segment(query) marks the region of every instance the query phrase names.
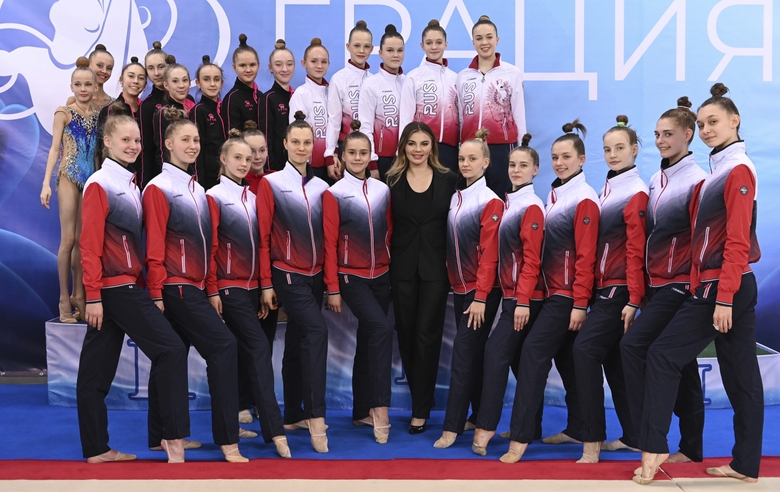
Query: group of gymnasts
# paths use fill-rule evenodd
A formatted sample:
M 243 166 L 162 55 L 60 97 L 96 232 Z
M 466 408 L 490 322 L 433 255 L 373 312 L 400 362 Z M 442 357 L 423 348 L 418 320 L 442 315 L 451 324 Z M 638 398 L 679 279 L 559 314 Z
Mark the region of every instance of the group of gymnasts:
M 72 74 L 73 99 L 57 112 L 41 202 L 49 206 L 51 174 L 61 152 L 57 186 L 63 233 L 59 256 L 61 321 L 89 323 L 81 354 L 77 388 L 82 449 L 88 463 L 135 459 L 108 446 L 106 397 L 126 333 L 152 361 L 149 385 L 149 448 L 166 451 L 169 462 L 183 462 L 185 450 L 201 446 L 189 437 L 186 358 L 190 344 L 206 359 L 214 439 L 230 462 L 248 461 L 238 450 L 239 438 L 255 434 L 238 426 L 257 415 L 264 439 L 283 457 L 292 456 L 284 432 L 308 428 L 314 450 L 327 453 L 326 396 L 328 332 L 321 305 L 338 314 L 345 303 L 358 320 L 353 375 L 353 425 L 372 427 L 376 442 L 388 442 L 393 333 L 395 329 L 412 400 L 410 434 L 423 433 L 432 408 L 448 294 L 453 291 L 456 328 L 444 428 L 434 447 L 447 448 L 466 430 L 474 430 L 472 450 L 483 457 L 498 425 L 510 368 L 518 379 L 504 463 L 519 462 L 531 441 L 540 438 L 544 388 L 553 359 L 563 379 L 568 410 L 567 428 L 542 441 L 583 443 L 582 463 L 598 463 L 601 450 L 642 450 L 642 464 L 632 480 L 649 484 L 663 462 L 701 461 L 704 407 L 696 356 L 714 339 L 725 389 L 735 411 L 733 461 L 706 472 L 751 482 L 758 479 L 763 425 L 763 390 L 755 352 L 756 281 L 749 265 L 761 257 L 755 234 L 757 174 L 739 136 L 740 112 L 719 83 L 694 114 L 687 96 L 660 116 L 654 133 L 662 164 L 647 186 L 635 166 L 640 140 L 623 115 L 603 135 L 604 158 L 610 170 L 599 194 L 585 180 L 585 127 L 577 120 L 566 124 L 550 150 L 555 180 L 544 204 L 532 185 L 541 161 L 526 132 L 521 72 L 500 58 L 497 26 L 484 15 L 471 29 L 477 56 L 459 75 L 447 68 L 445 31 L 434 19 L 421 32 L 426 59 L 406 76 L 402 72 L 404 40 L 391 24 L 380 41 L 378 74 L 368 72 L 374 38 L 363 20 L 348 35 L 349 64 L 328 80 L 329 52 L 316 37 L 304 52 L 305 84 L 293 91 L 294 56 L 280 39 L 270 53 L 268 67 L 276 82 L 265 94 L 254 83 L 261 61 L 242 33 L 232 59 L 236 85 L 221 99 L 224 71 L 205 56 L 194 77 L 202 98 L 196 104 L 189 94 L 190 72 L 156 43 L 142 64 L 135 58 L 121 70 L 122 93 L 113 101 L 101 90 L 113 67 L 113 57 L 100 45 Z M 280 305 L 288 315 L 283 357 L 284 413 L 274 397 L 271 355 Z M 602 370 L 607 376 L 623 435 L 607 443 Z M 711 150 L 708 174 L 698 165 L 688 147 L 696 133 Z M 670 456 L 667 436 L 673 411 L 680 416 L 680 450 Z M 148 77 L 155 84 L 149 97 L 140 102 Z M 71 266 L 74 274 L 73 297 L 67 289 Z M 393 304 L 395 327 L 386 315 Z

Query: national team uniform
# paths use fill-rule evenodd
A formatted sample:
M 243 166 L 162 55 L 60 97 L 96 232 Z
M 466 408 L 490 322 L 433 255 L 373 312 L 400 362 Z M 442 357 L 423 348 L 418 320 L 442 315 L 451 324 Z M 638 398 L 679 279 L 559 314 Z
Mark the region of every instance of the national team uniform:
M 397 152 L 400 128 L 399 123 L 399 105 L 401 92 L 405 77 L 400 67 L 398 74 L 392 74 L 384 68 L 384 64 L 380 64 L 380 71 L 374 76 L 368 78 L 362 86 L 358 106 L 358 116 L 361 123 L 360 131 L 367 135 L 371 143 L 372 154 L 369 169 L 378 169 L 382 180 L 394 161 Z
M 225 126 L 221 113 L 222 100 L 215 101 L 203 95 L 200 102 L 191 109 L 187 117 L 196 124 L 200 138 L 201 149 L 196 162 L 196 174 L 199 183 L 207 190 L 216 185 L 219 180 L 221 165 L 220 158 L 222 146 L 227 138 Z
M 643 419 L 639 431 L 640 449 L 653 453 L 668 453 L 667 436 L 682 368 L 714 339 L 724 387 L 734 410 L 734 429 L 735 439 L 730 466 L 736 472 L 749 477 L 758 478 L 761 457 L 764 408 L 763 386 L 756 355 L 755 322 L 755 307 L 757 300 L 757 284 L 750 265 L 760 259 L 760 250 L 756 236 L 757 196 L 757 179 L 754 165 L 746 154 L 744 142 L 738 141 L 710 155 L 712 173 L 694 189 L 691 209 L 693 220 L 691 284 L 692 297 L 688 298 L 664 331 L 650 347 L 647 357 L 647 379 Z M 716 305 L 732 307 L 732 328 L 724 335 L 713 328 L 713 315 Z
M 359 120 L 359 101 L 361 89 L 364 82 L 373 75 L 368 71 L 370 67 L 367 62 L 364 69 L 358 67 L 349 59 L 347 66 L 334 74 L 330 82 L 328 96 L 327 116 L 328 124 L 326 135 L 326 146 L 324 154 L 326 166 L 333 165 L 333 157 L 339 150 L 341 144 L 346 136 L 352 131 L 350 125 L 352 120 Z
M 580 417 L 571 349 L 576 333 L 568 330 L 572 309 L 586 310 L 590 301 L 593 287 L 600 214 L 598 195 L 586 182 L 582 170 L 563 185 L 559 179 L 555 180 L 546 204 L 545 235 L 542 266 L 546 298 L 532 330 L 525 339 L 522 348 L 510 429 L 512 441 L 530 443 L 534 437 L 538 410 L 543 400 L 544 389 L 553 357 L 564 384 L 568 414 L 567 427 L 563 433 L 579 441 L 583 425 Z
M 257 84 L 253 82 L 251 87 L 237 78 L 233 87 L 224 98 L 221 110 L 226 132 L 228 133 L 232 129 L 237 129 L 243 132 L 245 122 L 250 120 L 255 122 L 259 129 L 264 129 L 266 125 L 265 120 L 266 116 L 264 111 L 265 107 L 264 95 L 258 88 Z
M 142 271 L 143 252 L 141 199 L 133 171 L 110 159 L 106 159 L 100 170 L 91 175 L 85 186 L 81 222 L 86 226 L 81 235 L 80 243 L 87 303 L 103 303 L 104 315 L 101 330 L 88 326 L 80 357 L 77 384 L 77 401 L 79 425 L 83 456 L 87 458 L 109 452 L 108 418 L 104 399 L 109 390 L 117 368 L 125 334 L 131 337 L 133 341 L 151 361 L 148 398 L 150 415 L 156 415 L 159 426 L 155 437 L 149 436 L 149 447 L 160 446 L 160 439 L 173 440 L 188 437 L 190 430 L 187 387 L 187 349 L 163 315 L 144 290 Z
M 447 265 L 448 275 L 454 294 L 454 309 L 457 331 L 453 342 L 450 384 L 443 430 L 460 434 L 464 431 L 470 402 L 474 414 L 479 414 L 484 348 L 500 303 L 501 291 L 496 285 L 496 276 L 498 256 L 498 236 L 499 224 L 504 211 L 504 203 L 487 187 L 484 175 L 469 186 L 459 190 L 452 196 L 448 218 L 447 241 Z M 477 329 L 467 326 L 469 317 L 463 313 L 474 302 L 485 303 L 484 323 Z
M 324 156 L 327 144 L 326 139 L 328 128 L 328 102 L 329 86 L 328 81 L 323 78 L 322 83 L 318 83 L 307 75 L 304 84 L 297 88 L 290 100 L 289 117 L 288 123 L 293 123 L 295 120 L 294 116 L 297 111 L 302 111 L 306 117 L 305 121 L 312 127 L 314 134 L 314 146 L 309 165 L 315 170 L 315 175 L 321 178 L 327 175 L 326 165 Z
M 325 282 L 328 294 L 340 294 L 358 320 L 356 350 L 353 368 L 353 421 L 367 418 L 370 408 L 390 407 L 393 328 L 387 317 L 391 296 L 391 288 L 389 271 L 392 222 L 389 187 L 374 178 L 359 179 L 347 170 L 343 178 L 323 193 L 323 225 L 325 245 Z
M 259 233 L 256 209 L 256 197 L 248 188 L 248 183 L 239 184 L 224 174 L 219 183 L 206 193 L 210 213 L 212 242 L 211 246 L 209 275 L 206 282 L 206 291 L 209 296 L 219 295 L 222 303 L 222 316 L 227 326 L 235 336 L 239 345 L 238 355 L 239 369 L 248 380 L 250 391 L 257 407 L 261 429 L 265 442 L 271 442 L 273 437 L 285 435 L 281 414 L 274 391 L 274 377 L 271 356 L 272 339 L 269 341 L 257 316 L 259 308 Z
M 324 289 L 322 266 L 324 261 L 322 215 L 322 195 L 328 187 L 326 183 L 313 175 L 308 165 L 306 175 L 302 175 L 289 161 L 283 170 L 267 175 L 261 180 L 257 197 L 258 220 L 260 232 L 260 280 L 262 289 L 274 288 L 289 317 L 286 333 L 282 372 L 284 383 L 284 424 L 293 424 L 305 419 L 326 417 L 325 392 L 327 373 L 328 329 L 321 311 Z
M 205 288 L 210 259 L 212 227 L 205 192 L 193 175 L 169 163 L 164 163 L 162 172 L 148 184 L 143 193 L 144 222 L 146 229 L 146 260 L 148 287 L 152 300 L 163 300 L 166 315 L 186 346 L 192 344 L 207 363 L 207 375 L 212 405 L 212 431 L 215 443 L 220 446 L 238 443 L 237 345 L 236 340 L 207 299 Z M 155 441 L 159 443 L 157 419 L 150 410 L 150 445 L 154 434 Z M 159 390 L 150 386 L 150 392 Z
M 508 379 L 508 370 L 511 364 L 516 369 L 523 342 L 530 332 L 541 308 L 544 295 L 541 274 L 541 259 L 544 234 L 544 204 L 534 192 L 533 183 L 528 183 L 515 191 L 508 193 L 498 233 L 499 248 L 498 265 L 498 278 L 502 291 L 502 311 L 498 323 L 486 342 L 481 400 L 476 424 L 479 429 L 495 431 L 500 419 L 503 408 L 503 399 Z M 514 312 L 517 305 L 530 308 L 530 318 L 521 331 L 514 331 Z
M 642 180 L 636 167 L 625 170 L 608 172 L 606 182 L 600 194 L 600 215 L 597 254 L 595 293 L 587 318 L 574 342 L 573 355 L 576 372 L 577 393 L 580 404 L 580 416 L 583 421 L 582 442 L 603 442 L 606 438 L 606 423 L 602 374 L 605 374 L 611 389 L 616 411 L 623 430 L 622 442 L 631 447 L 637 446 L 635 431 L 628 406 L 619 346 L 624 330 L 624 323 L 621 318 L 623 308 L 628 305 L 638 309 L 645 294 L 644 262 L 648 189 Z
M 501 55 L 497 53 L 493 67 L 483 75 L 479 70 L 478 57 L 474 58 L 469 66 L 458 74 L 456 83 L 458 108 L 460 125 L 460 144 L 472 138 L 479 129 L 486 128 L 489 132 L 486 141 L 490 149 L 491 165 L 486 172 L 487 185 L 498 195 L 502 195 L 512 188 L 508 176 L 508 165 L 509 153 L 526 131 L 523 79 L 521 70 L 514 66 L 501 60 Z
M 640 429 L 645 398 L 647 352 L 653 343 L 665 329 L 680 308 L 690 296 L 691 266 L 692 259 L 690 206 L 695 186 L 706 178 L 706 173 L 696 164 L 693 154 L 689 153 L 675 163 L 663 158 L 660 169 L 650 180 L 646 222 L 647 238 L 645 250 L 645 262 L 648 302 L 621 340 L 621 355 L 630 414 L 636 434 Z M 680 452 L 694 461 L 701 461 L 703 457 L 704 404 L 698 364 L 694 357 L 683 368 L 674 412 L 680 417 Z
M 456 90 L 457 74 L 448 67 L 448 61 L 444 58 L 440 64 L 425 58 L 420 65 L 407 74 L 402 87 L 399 109 L 399 131 L 403 132 L 404 128 L 411 122 L 421 122 L 427 124 L 433 131 L 438 141 L 439 161 L 455 173 L 459 174 L 458 161 L 459 127 L 458 99 Z
M 289 123 L 289 118 L 295 113 L 290 111 L 290 104 L 291 98 L 294 92 L 293 88 L 285 89 L 275 81 L 272 87 L 264 95 L 264 114 L 266 115 L 264 132 L 267 141 L 269 156 L 269 170 L 276 171 L 283 169 L 287 161 L 287 152 L 283 143 L 286 134 L 286 130 Z

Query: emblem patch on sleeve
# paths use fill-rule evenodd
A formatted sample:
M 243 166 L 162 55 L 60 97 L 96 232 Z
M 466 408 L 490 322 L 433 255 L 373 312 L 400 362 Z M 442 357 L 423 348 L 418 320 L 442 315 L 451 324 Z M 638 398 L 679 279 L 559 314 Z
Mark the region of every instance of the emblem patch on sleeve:
M 538 223 L 534 222 L 531 226 L 533 230 L 538 230 L 539 226 Z
M 739 190 L 741 194 L 746 195 L 748 193 L 748 189 L 747 186 L 743 186 L 745 185 L 741 186 Z
M 591 219 L 589 217 L 585 217 L 583 221 L 584 224 L 587 225 L 591 222 Z
M 497 222 L 499 220 L 499 216 L 497 214 L 493 214 L 491 218 L 494 222 Z

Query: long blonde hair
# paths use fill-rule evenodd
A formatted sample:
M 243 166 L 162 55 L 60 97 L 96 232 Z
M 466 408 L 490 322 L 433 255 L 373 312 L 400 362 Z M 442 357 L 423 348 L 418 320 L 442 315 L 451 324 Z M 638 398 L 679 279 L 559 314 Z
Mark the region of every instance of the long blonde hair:
M 440 163 L 438 159 L 438 146 L 437 141 L 433 132 L 427 124 L 420 122 L 411 122 L 404 128 L 399 140 L 398 151 L 397 155 L 391 167 L 386 174 L 386 181 L 389 187 L 394 186 L 409 167 L 409 162 L 406 153 L 406 147 L 410 138 L 413 133 L 420 132 L 426 133 L 431 140 L 432 144 L 431 152 L 428 158 L 428 165 L 435 170 L 445 174 L 450 171 Z

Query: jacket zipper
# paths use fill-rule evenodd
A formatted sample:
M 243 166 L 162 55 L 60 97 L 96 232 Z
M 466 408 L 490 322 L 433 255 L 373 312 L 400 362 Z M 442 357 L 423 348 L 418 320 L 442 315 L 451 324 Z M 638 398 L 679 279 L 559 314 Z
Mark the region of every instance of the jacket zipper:
M 344 265 L 346 266 L 348 265 L 349 251 L 349 236 L 345 234 L 344 239 Z
M 227 245 L 227 257 L 226 274 L 230 274 L 232 261 L 232 246 L 230 242 L 228 242 Z
M 567 250 L 565 253 L 564 274 L 564 284 L 567 285 L 569 284 L 569 260 L 570 252 Z
M 181 269 L 183 274 L 186 274 L 186 259 L 185 244 L 185 240 L 180 238 L 181 265 Z
M 291 259 L 291 238 L 290 233 L 288 230 L 286 233 L 286 259 L 289 260 Z
M 370 278 L 374 279 L 375 259 L 375 245 L 374 238 L 373 221 L 370 202 L 368 195 L 368 180 L 364 180 L 363 185 L 363 191 L 364 197 L 366 201 L 368 214 L 368 218 L 370 239 L 370 249 L 371 261 Z
M 255 276 L 256 262 L 256 252 L 257 250 L 255 244 L 253 233 L 252 223 L 250 215 L 245 202 L 242 194 L 242 203 L 243 203 L 247 219 L 250 241 L 251 246 L 252 250 L 251 270 L 250 275 L 247 281 L 247 289 L 249 289 L 252 280 Z
M 512 252 L 512 278 L 514 290 L 516 291 L 518 282 L 517 273 L 517 265 L 516 256 L 514 252 Z
M 195 205 L 198 222 L 198 226 L 202 241 L 203 245 L 204 257 L 204 276 L 202 280 L 206 280 L 205 279 L 208 273 L 208 267 L 209 263 L 208 258 L 208 253 L 209 251 L 206 244 L 206 241 L 202 226 L 201 213 L 199 206 L 193 192 L 188 185 L 187 188 L 192 198 Z M 182 241 L 182 249 L 183 247 L 183 239 Z
M 671 273 L 672 271 L 673 262 L 675 249 L 677 240 L 677 237 L 673 237 L 671 243 L 669 254 L 668 263 L 668 273 Z
M 707 247 L 708 245 L 708 240 L 709 236 L 710 228 L 708 225 L 705 229 L 705 233 L 704 242 L 700 253 L 699 260 L 698 271 L 701 272 L 701 263 L 703 262 L 703 258 Z
M 308 224 L 310 232 L 311 245 L 312 249 L 312 264 L 310 272 L 310 276 L 314 276 L 314 270 L 316 266 L 317 257 L 316 252 L 316 246 L 314 238 L 312 221 L 311 214 L 311 210 L 308 198 L 305 187 L 305 184 L 302 180 L 302 188 L 307 208 L 307 216 Z M 289 240 L 289 230 L 288 232 L 288 242 Z
M 132 268 L 131 256 L 130 253 L 127 240 L 127 236 L 126 235 L 122 235 L 122 237 L 123 245 L 126 257 L 126 260 L 128 268 Z
M 437 108 L 440 121 L 440 125 L 439 142 L 443 142 L 444 126 L 444 99 L 440 97 L 442 91 L 443 85 L 443 80 L 442 73 L 445 68 L 442 64 L 442 68 L 438 70 L 437 100 L 438 106 Z
M 465 289 L 466 284 L 463 277 L 460 258 L 459 249 L 459 243 L 457 231 L 458 217 L 459 213 L 462 203 L 462 196 L 460 191 L 457 191 L 458 203 L 456 211 L 453 222 L 453 232 L 455 248 L 456 259 L 456 263 L 458 274 L 462 285 Z
M 600 272 L 603 280 L 604 275 L 605 271 L 606 262 L 608 255 L 609 247 L 609 243 L 605 243 L 605 247 L 603 255 L 601 260 L 600 267 Z

